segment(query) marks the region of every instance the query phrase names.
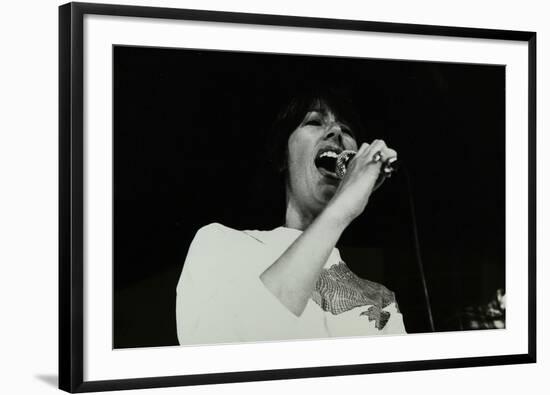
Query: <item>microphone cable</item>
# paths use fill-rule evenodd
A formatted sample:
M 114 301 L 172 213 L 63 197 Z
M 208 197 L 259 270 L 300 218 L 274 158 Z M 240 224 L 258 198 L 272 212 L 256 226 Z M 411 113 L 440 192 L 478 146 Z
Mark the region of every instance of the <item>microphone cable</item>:
M 409 205 L 412 223 L 413 233 L 413 243 L 415 251 L 416 259 L 422 283 L 424 297 L 429 320 L 430 327 L 432 332 L 435 332 L 435 329 L 432 311 L 430 299 L 424 268 L 421 252 L 416 217 L 415 208 L 412 190 L 412 185 L 409 173 L 405 166 L 401 166 L 400 168 L 404 173 L 406 180 L 407 190 L 409 198 Z

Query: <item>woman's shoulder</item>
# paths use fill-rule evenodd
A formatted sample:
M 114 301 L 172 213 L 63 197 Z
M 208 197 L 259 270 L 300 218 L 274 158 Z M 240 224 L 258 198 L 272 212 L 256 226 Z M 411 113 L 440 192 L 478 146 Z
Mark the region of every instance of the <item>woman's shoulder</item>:
M 219 223 L 211 223 L 201 227 L 197 232 L 189 248 L 184 267 L 188 266 L 186 270 L 195 273 L 202 273 L 206 278 L 215 273 L 220 274 L 221 278 L 230 278 L 235 273 L 249 272 L 254 273 L 258 270 L 264 270 L 271 256 L 263 243 L 254 232 L 243 231 L 232 228 Z
M 298 236 L 302 232 L 296 230 L 283 227 L 279 227 L 271 230 L 240 230 L 224 225 L 220 223 L 214 222 L 201 227 L 196 233 L 191 245 L 191 249 L 200 250 L 210 255 L 223 255 L 224 257 L 237 256 L 241 259 L 246 257 L 245 261 L 257 262 L 262 261 L 266 258 L 272 261 L 273 256 L 278 257 Z
M 203 226 L 198 229 L 197 234 L 212 234 L 226 232 L 224 233 L 231 232 L 235 232 L 236 230 L 234 229 L 217 222 L 212 222 L 214 223 L 210 223 Z
M 217 222 L 213 222 L 203 226 L 196 232 L 193 242 L 202 244 L 207 243 L 218 243 L 216 248 L 220 248 L 220 243 L 235 243 L 237 244 L 249 242 L 256 243 L 262 243 L 262 232 L 254 230 L 241 230 L 230 227 Z

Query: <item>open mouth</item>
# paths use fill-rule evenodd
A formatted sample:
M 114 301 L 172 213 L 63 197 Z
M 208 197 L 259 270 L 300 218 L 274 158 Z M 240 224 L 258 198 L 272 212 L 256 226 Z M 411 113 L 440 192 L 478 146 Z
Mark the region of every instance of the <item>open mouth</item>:
M 330 147 L 332 148 L 325 148 L 320 150 L 317 154 L 314 161 L 315 165 L 321 174 L 328 177 L 338 179 L 338 178 L 335 172 L 336 166 L 336 161 L 338 157 L 342 150 L 338 148 Z

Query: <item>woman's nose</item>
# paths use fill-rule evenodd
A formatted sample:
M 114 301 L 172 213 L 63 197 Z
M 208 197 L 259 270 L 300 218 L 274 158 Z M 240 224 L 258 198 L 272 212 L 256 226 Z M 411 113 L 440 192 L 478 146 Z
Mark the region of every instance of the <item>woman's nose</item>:
M 330 127 L 329 128 L 324 137 L 325 140 L 331 140 L 331 139 L 336 141 L 341 145 L 343 140 L 342 135 L 342 130 L 340 126 L 336 124 L 335 124 Z

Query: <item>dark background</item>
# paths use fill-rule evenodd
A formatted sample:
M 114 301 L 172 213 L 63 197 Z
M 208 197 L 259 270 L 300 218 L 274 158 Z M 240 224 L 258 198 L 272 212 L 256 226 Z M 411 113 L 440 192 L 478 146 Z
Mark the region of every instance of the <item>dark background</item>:
M 398 151 L 404 166 L 373 195 L 364 214 L 350 226 L 338 244 L 345 262 L 359 275 L 383 284 L 395 292 L 409 334 L 430 331 L 414 240 L 412 209 L 416 212 L 418 244 L 424 266 L 436 331 L 460 329 L 457 316 L 465 307 L 487 303 L 505 283 L 505 133 L 505 66 L 498 66 L 300 56 L 114 46 L 114 348 L 177 345 L 175 314 L 175 290 L 191 239 L 200 227 L 214 221 L 238 229 L 268 229 L 284 224 L 284 194 L 265 167 L 265 148 L 272 119 L 297 85 L 336 83 L 349 89 L 370 139 L 381 138 Z

